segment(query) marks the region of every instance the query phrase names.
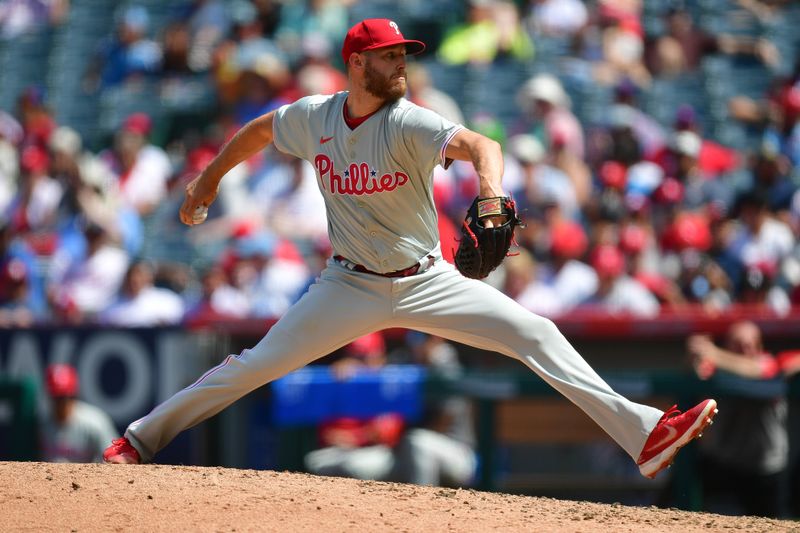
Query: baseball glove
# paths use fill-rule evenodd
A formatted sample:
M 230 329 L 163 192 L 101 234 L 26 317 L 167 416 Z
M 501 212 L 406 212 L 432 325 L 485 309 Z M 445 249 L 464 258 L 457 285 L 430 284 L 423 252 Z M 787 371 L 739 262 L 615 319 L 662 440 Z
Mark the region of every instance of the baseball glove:
M 492 271 L 499 266 L 507 255 L 511 245 L 514 241 L 514 230 L 523 223 L 517 215 L 514 201 L 508 197 L 496 197 L 480 199 L 476 197 L 468 210 L 461 229 L 462 236 L 454 258 L 457 269 L 466 277 L 477 279 L 485 278 Z M 483 223 L 483 219 L 495 216 L 506 216 L 506 221 L 498 226 L 486 228 Z

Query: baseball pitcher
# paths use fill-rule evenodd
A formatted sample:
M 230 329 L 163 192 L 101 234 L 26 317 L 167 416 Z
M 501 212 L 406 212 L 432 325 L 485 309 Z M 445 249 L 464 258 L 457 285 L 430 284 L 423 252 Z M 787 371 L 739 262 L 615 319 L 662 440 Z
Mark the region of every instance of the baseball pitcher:
M 518 359 L 584 411 L 636 461 L 643 476 L 653 477 L 672 462 L 678 450 L 701 433 L 716 413 L 716 401 L 708 399 L 683 414 L 674 408 L 666 412 L 630 401 L 612 390 L 574 349 L 551 321 L 532 313 L 481 280 L 505 258 L 518 223 L 513 200 L 505 196 L 501 184 L 503 161 L 499 144 L 404 99 L 406 88 L 406 55 L 420 53 L 426 45 L 404 37 L 395 21 L 369 18 L 350 28 L 341 49 L 350 84 L 349 91 L 305 97 L 247 123 L 226 145 L 202 173 L 187 186 L 179 218 L 188 225 L 202 222 L 205 208 L 215 200 L 221 179 L 231 168 L 272 143 L 283 152 L 308 160 L 314 166 L 327 211 L 333 253 L 320 277 L 253 348 L 232 355 L 129 427 L 104 453 L 108 463 L 148 462 L 180 432 L 215 414 L 254 389 L 327 354 L 368 333 L 387 328 L 411 328 Z M 448 166 L 452 160 L 471 161 L 479 177 L 479 194 L 466 213 L 455 267 L 441 259 L 431 174 L 436 165 Z

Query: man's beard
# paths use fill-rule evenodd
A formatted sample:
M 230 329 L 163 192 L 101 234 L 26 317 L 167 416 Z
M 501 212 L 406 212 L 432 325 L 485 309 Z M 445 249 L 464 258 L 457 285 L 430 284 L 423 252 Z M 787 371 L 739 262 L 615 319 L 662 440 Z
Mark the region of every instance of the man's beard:
M 392 79 L 384 76 L 375 69 L 367 62 L 364 69 L 365 90 L 369 93 L 389 103 L 395 102 L 404 96 L 406 92 L 406 85 L 405 80 L 398 80 L 400 83 L 394 83 Z

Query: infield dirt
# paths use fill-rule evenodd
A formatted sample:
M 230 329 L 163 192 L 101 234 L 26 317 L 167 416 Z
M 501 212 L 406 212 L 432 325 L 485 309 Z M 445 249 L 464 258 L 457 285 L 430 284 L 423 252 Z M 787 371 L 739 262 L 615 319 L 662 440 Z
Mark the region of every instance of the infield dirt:
M 312 476 L 303 474 L 210 467 L 102 465 L 0 462 L 0 532 L 188 531 L 209 532 L 271 531 L 288 532 L 492 532 L 690 532 L 731 531 L 800 533 L 800 523 L 749 517 L 735 517 L 653 508 L 642 508 L 502 494 Z

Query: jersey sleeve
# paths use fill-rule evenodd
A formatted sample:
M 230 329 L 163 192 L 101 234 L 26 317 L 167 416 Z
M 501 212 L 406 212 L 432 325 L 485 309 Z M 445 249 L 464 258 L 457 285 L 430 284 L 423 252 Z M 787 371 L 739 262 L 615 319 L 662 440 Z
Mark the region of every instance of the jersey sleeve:
M 432 111 L 415 105 L 406 113 L 403 123 L 403 136 L 406 144 L 414 160 L 431 163 L 431 167 L 440 164 L 446 167 L 445 154 L 446 147 L 460 129 L 464 126 L 452 122 Z
M 302 159 L 308 159 L 310 141 L 310 97 L 305 97 L 277 109 L 273 121 L 273 142 L 278 150 Z

